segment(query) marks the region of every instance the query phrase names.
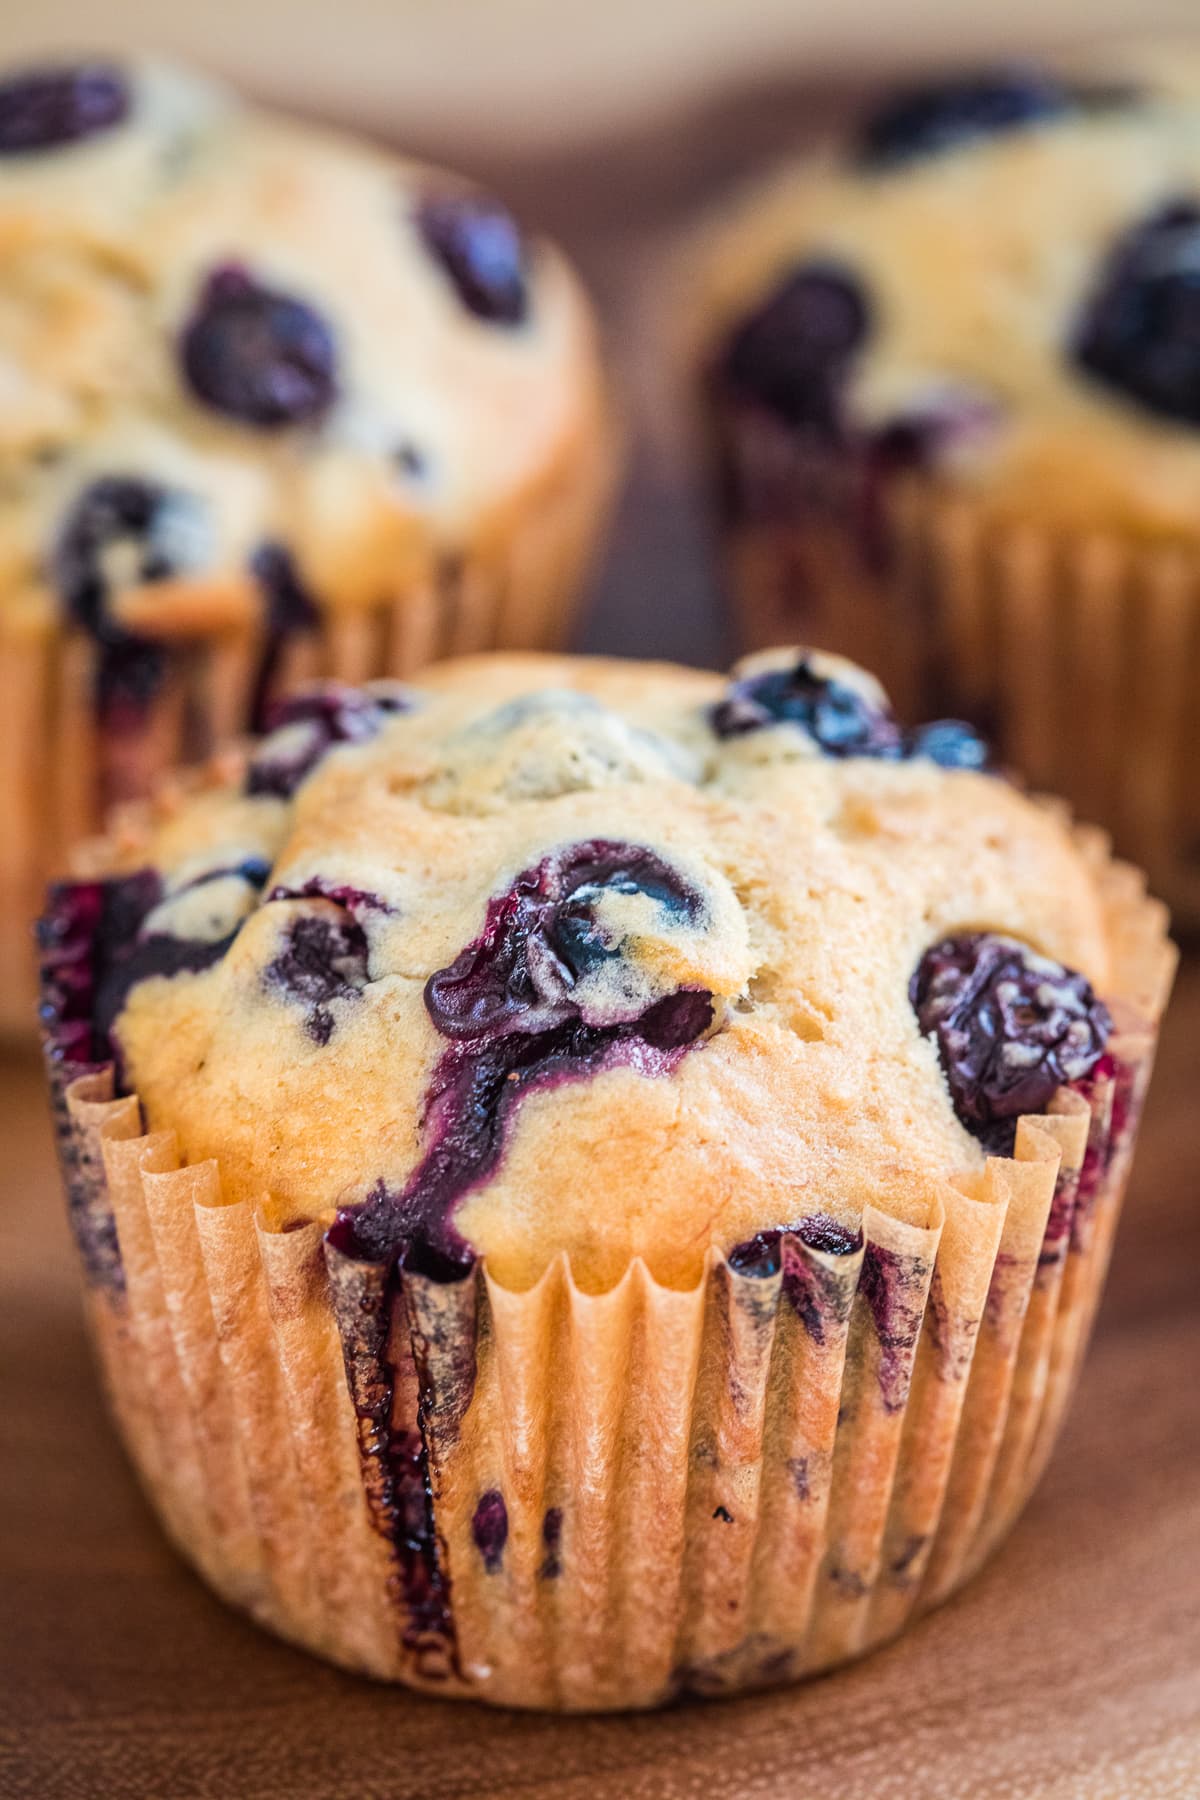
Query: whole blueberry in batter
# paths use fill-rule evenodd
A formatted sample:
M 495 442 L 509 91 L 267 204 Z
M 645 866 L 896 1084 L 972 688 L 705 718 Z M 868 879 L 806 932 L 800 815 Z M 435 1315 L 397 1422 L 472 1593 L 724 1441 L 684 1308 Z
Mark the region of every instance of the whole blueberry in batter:
M 1010 1154 L 1019 1116 L 1044 1112 L 1057 1089 L 1086 1078 L 1104 1053 L 1111 1028 L 1110 1016 L 1084 976 L 1040 955 L 1016 939 L 989 932 L 963 932 L 931 946 L 921 959 L 910 983 L 910 997 L 921 1031 L 935 1040 L 956 1113 L 963 1124 L 992 1152 Z
M 265 285 L 240 266 L 229 265 L 213 271 L 202 289 L 181 340 L 181 360 L 189 386 L 200 400 L 226 416 L 260 428 L 273 429 L 320 419 L 337 396 L 336 342 L 328 324 L 311 306 L 294 296 Z
M 97 61 L 75 64 L 50 65 L 19 71 L 0 81 L 0 158 L 21 156 L 71 144 L 102 134 L 125 122 L 132 99 L 124 73 L 113 64 Z

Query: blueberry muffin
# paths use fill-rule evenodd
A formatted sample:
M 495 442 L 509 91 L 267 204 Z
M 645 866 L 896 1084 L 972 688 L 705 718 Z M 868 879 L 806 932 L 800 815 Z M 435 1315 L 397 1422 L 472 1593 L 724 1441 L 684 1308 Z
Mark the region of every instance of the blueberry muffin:
M 79 855 L 79 878 L 51 889 L 41 931 L 46 1048 L 66 1186 L 95 1334 L 119 1423 L 168 1531 L 218 1590 L 272 1629 L 342 1663 L 436 1692 L 553 1709 L 637 1706 L 812 1674 L 889 1638 L 973 1571 L 1014 1517 L 1052 1446 L 1099 1292 L 1172 963 L 1162 912 L 1131 869 L 993 771 L 981 739 L 957 722 L 902 727 L 875 681 L 840 659 L 792 650 L 757 658 L 723 678 L 666 666 L 521 656 L 468 659 L 429 670 L 419 688 L 320 686 L 279 704 L 268 735 L 124 816 Z
M 270 699 L 301 676 L 359 680 L 408 672 L 439 653 L 559 642 L 604 509 L 613 460 L 592 315 L 564 261 L 487 196 L 442 173 L 249 107 L 196 76 L 137 60 L 50 66 L 0 76 L 0 680 L 6 721 L 0 758 L 0 875 L 6 923 L 1 1012 L 28 1019 L 25 928 L 49 864 L 113 802 L 143 792 L 158 769 L 207 754 L 228 733 L 260 725 Z
M 886 97 L 839 148 L 758 188 L 704 246 L 697 278 L 697 364 L 711 446 L 729 586 L 751 644 L 794 634 L 872 662 L 907 706 L 973 717 L 1028 776 L 1104 822 L 1184 914 L 1200 921 L 1200 807 L 1195 780 L 1200 663 L 1200 91 L 1195 60 L 1129 56 L 1117 69 L 994 69 Z

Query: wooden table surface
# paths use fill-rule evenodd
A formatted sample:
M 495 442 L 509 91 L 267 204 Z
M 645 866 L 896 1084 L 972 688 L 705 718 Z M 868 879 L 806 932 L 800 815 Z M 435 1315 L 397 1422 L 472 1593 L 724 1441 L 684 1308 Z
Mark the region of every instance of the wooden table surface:
M 1105 1304 L 1076 1405 L 1046 1479 L 1005 1548 L 968 1590 L 881 1655 L 806 1687 L 643 1717 L 560 1720 L 422 1700 L 347 1677 L 269 1639 L 223 1608 L 177 1561 L 158 1534 L 104 1418 L 86 1346 L 35 1059 L 25 1052 L 0 1057 L 0 1796 L 34 1800 L 403 1800 L 556 1796 L 556 1800 L 753 1800 L 778 1794 L 816 1800 L 1198 1800 L 1200 1781 L 1200 1112 L 1194 1094 L 1200 1026 L 1200 957 L 1185 965 L 1167 1026 Z M 664 132 L 656 142 L 551 172 L 505 171 L 507 186 L 566 237 L 598 289 L 620 341 L 641 309 L 661 234 L 718 179 L 791 136 L 806 108 L 777 96 Z M 634 480 L 585 641 L 592 646 L 711 659 L 721 647 L 713 596 L 703 574 L 693 508 L 660 441 L 639 445 Z M 636 403 L 655 389 L 645 346 L 625 356 Z

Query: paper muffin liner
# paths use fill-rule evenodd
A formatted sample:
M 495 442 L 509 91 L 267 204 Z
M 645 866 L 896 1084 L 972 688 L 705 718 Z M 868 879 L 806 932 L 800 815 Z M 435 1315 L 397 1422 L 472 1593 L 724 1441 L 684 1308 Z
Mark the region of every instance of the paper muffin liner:
M 784 1236 L 773 1273 L 711 1251 L 694 1287 L 665 1288 L 638 1259 L 608 1292 L 583 1292 L 562 1255 L 528 1291 L 506 1289 L 481 1262 L 453 1280 L 348 1254 L 328 1217 L 273 1231 L 247 1202 L 226 1200 L 218 1160 L 183 1167 L 171 1132 L 145 1133 L 138 1097 L 114 1095 L 113 1070 L 49 1063 L 58 1143 L 98 1358 L 120 1433 L 169 1537 L 224 1597 L 282 1636 L 351 1668 L 430 1691 L 525 1707 L 593 1709 L 652 1706 L 683 1692 L 720 1693 L 812 1674 L 871 1649 L 957 1589 L 1011 1526 L 1053 1448 L 1101 1291 L 1174 958 L 1163 912 L 1132 867 L 1111 861 L 1101 833 L 1077 833 L 1104 897 L 1114 959 L 1113 1038 L 1089 1081 L 1059 1092 L 1045 1116 L 1020 1121 L 1013 1156 L 934 1181 L 918 1200 L 866 1206 L 859 1236 L 835 1254 L 819 1231 Z
M 733 410 L 716 421 L 725 569 L 740 635 L 749 649 L 799 641 L 847 655 L 879 674 L 902 716 L 915 720 L 941 713 L 973 719 L 991 733 L 1000 754 L 1037 788 L 1064 794 L 1079 815 L 1098 819 L 1111 831 L 1120 851 L 1140 865 L 1180 922 L 1200 927 L 1200 570 L 1200 548 L 1149 542 L 1111 531 L 1079 532 L 998 516 L 984 501 L 947 493 L 911 474 L 885 475 L 831 456 L 809 456 L 766 419 Z M 1071 695 L 1069 719 L 1063 716 L 1062 695 Z
M 98 650 L 90 637 L 47 621 L 44 610 L 0 606 L 0 1033 L 32 1033 L 35 1025 L 34 962 L 30 931 L 47 877 L 63 867 L 70 847 L 98 827 L 109 807 L 147 792 L 163 772 L 196 763 L 252 725 L 267 655 L 260 598 L 248 582 L 189 589 L 185 606 L 161 611 L 171 619 L 165 683 L 129 729 L 101 729 L 94 700 Z M 325 677 L 355 683 L 382 676 L 409 677 L 437 658 L 491 649 L 563 649 L 573 621 L 573 610 L 611 502 L 617 462 L 614 426 L 595 407 L 578 441 L 503 517 L 478 534 L 469 552 L 453 557 L 419 545 L 405 552 L 392 589 L 372 602 L 323 610 L 316 624 L 290 634 L 272 657 L 271 691 Z

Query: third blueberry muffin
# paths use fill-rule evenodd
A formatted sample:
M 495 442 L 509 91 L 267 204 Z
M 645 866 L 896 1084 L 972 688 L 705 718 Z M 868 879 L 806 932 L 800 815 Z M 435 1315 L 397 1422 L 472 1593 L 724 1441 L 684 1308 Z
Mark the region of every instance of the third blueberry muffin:
M 753 191 L 706 248 L 698 278 L 698 367 L 712 433 L 729 582 L 750 642 L 797 633 L 877 665 L 907 705 L 975 716 L 1026 774 L 1105 822 L 1184 914 L 1200 918 L 1200 805 L 1193 776 L 1200 669 L 1200 91 L 1195 58 L 1144 55 L 1072 69 L 998 68 L 886 97 L 843 144 Z

